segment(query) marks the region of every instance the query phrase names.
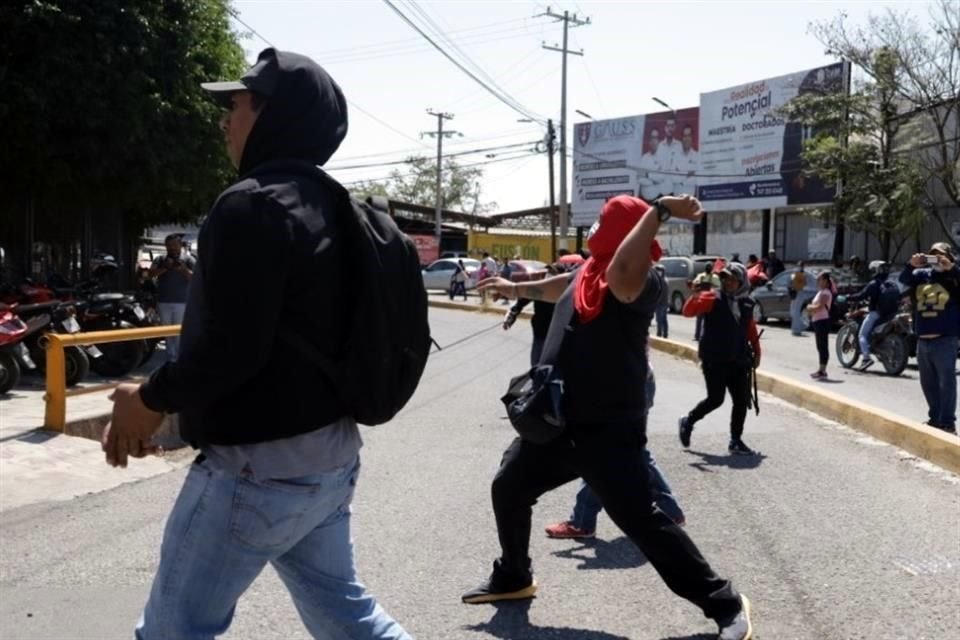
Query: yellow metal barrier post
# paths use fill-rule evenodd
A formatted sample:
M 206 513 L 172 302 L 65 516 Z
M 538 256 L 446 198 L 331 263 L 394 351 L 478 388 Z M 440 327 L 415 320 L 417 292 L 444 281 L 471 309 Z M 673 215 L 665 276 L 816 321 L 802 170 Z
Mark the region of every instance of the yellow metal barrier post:
M 135 340 L 163 338 L 180 334 L 180 325 L 168 325 L 163 326 L 80 333 L 68 335 L 51 333 L 46 336 L 48 340 L 45 347 L 47 360 L 44 428 L 62 432 L 66 429 L 66 397 L 105 390 L 118 386 L 115 384 L 97 385 L 93 387 L 67 392 L 66 387 L 66 377 L 64 348 L 70 346 L 83 346 L 95 344 L 112 343 Z
M 51 333 L 46 336 L 49 340 L 46 346 L 46 380 L 45 411 L 44 428 L 63 432 L 66 424 L 66 379 L 64 347 L 61 334 Z

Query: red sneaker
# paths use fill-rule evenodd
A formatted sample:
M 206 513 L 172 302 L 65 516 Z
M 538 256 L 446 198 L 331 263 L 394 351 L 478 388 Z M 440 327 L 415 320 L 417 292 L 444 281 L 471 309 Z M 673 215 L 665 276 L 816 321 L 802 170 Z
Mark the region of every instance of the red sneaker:
M 586 530 L 576 527 L 568 521 L 558 523 L 548 526 L 544 529 L 549 538 L 564 539 L 574 539 L 591 538 L 595 537 L 595 531 L 591 530 Z

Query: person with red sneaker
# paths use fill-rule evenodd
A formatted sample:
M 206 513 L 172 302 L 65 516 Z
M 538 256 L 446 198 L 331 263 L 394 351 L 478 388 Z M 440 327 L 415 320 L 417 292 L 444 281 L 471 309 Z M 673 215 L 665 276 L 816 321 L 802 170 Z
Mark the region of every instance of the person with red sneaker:
M 533 598 L 537 591 L 529 551 L 533 504 L 545 493 L 579 477 L 589 484 L 614 522 L 634 542 L 673 592 L 691 602 L 719 625 L 719 640 L 748 640 L 753 637 L 749 601 L 715 573 L 685 531 L 653 505 L 648 471 L 642 460 L 646 442 L 644 383 L 647 366 L 646 348 L 650 325 L 663 282 L 652 267 L 662 252 L 655 238 L 661 223 L 671 217 L 697 222 L 702 216 L 700 204 L 694 197 L 662 197 L 651 205 L 636 197 L 621 195 L 606 200 L 588 243 L 592 256 L 572 277 L 564 275 L 538 282 L 516 283 L 498 278 L 481 283 L 481 288 L 507 297 L 551 300 L 575 310 L 568 325 L 562 315 L 555 315 L 548 333 L 547 344 L 561 344 L 555 361 L 540 363 L 555 365 L 563 378 L 561 413 L 563 432 L 541 445 L 518 437 L 507 448 L 491 489 L 501 552 L 488 579 L 462 596 L 463 603 L 474 604 Z
M 546 535 L 551 538 L 562 539 L 576 539 L 591 538 L 595 536 L 597 518 L 603 507 L 599 499 L 586 482 L 581 481 L 572 514 L 568 520 L 549 525 L 545 529 Z M 645 465 L 649 471 L 650 487 L 654 504 L 678 525 L 685 526 L 686 517 L 665 477 L 648 448 L 643 451 Z M 656 382 L 653 367 L 649 363 L 644 392 L 646 397 L 645 417 L 649 415 L 649 411 L 652 407 L 656 390 Z

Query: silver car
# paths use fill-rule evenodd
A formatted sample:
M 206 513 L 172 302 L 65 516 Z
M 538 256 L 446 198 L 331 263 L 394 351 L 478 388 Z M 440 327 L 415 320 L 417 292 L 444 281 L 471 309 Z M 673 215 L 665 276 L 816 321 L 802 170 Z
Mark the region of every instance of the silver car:
M 458 261 L 463 263 L 468 277 L 466 284 L 468 290 L 476 287 L 476 280 L 473 274 L 480 268 L 480 261 L 473 259 L 463 258 L 459 259 L 442 259 L 435 261 L 422 270 L 423 281 L 425 289 L 438 289 L 446 291 L 450 289 L 450 281 L 457 268 Z
M 690 287 L 694 278 L 705 270 L 707 264 L 712 264 L 720 257 L 716 256 L 670 256 L 661 258 L 658 264 L 662 265 L 669 292 L 670 310 L 674 313 L 681 313 L 684 303 L 692 294 Z

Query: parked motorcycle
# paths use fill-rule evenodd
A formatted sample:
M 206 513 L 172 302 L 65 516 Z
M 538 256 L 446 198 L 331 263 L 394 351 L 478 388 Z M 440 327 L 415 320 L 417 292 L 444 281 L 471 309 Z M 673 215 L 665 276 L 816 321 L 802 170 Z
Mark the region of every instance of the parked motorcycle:
M 47 335 L 51 333 L 73 334 L 81 332 L 81 328 L 76 318 L 78 307 L 82 308 L 85 303 L 66 303 L 58 301 L 31 305 L 21 305 L 16 308 L 20 318 L 27 319 L 45 314 L 50 319 L 49 324 L 24 342 L 40 374 L 46 373 L 46 351 Z M 95 345 L 81 347 L 75 346 L 64 347 L 65 369 L 65 381 L 67 386 L 75 386 L 86 377 L 90 369 L 90 361 L 103 355 Z
M 871 355 L 880 361 L 888 375 L 899 376 L 907 366 L 913 340 L 912 324 L 910 314 L 903 312 L 896 314 L 888 320 L 876 325 L 870 337 Z M 866 307 L 847 313 L 845 322 L 836 335 L 835 349 L 838 360 L 844 368 L 853 368 L 859 360 L 861 355 L 859 340 L 860 328 L 868 312 Z
M 26 323 L 16 314 L 15 307 L 0 303 L 0 394 L 6 394 L 19 383 L 22 368 L 32 369 L 36 367 L 24 343 L 25 340 L 49 323 L 49 316 L 39 316 Z
M 134 296 L 116 292 L 103 292 L 98 278 L 72 285 L 57 274 L 50 274 L 46 284 L 39 284 L 28 279 L 16 287 L 7 287 L 0 295 L 0 299 L 33 304 L 59 300 L 75 303 L 77 310 L 76 319 L 83 332 L 134 328 L 156 325 L 156 320 L 150 317 Z M 116 343 L 95 344 L 99 356 L 90 361 L 89 368 L 98 374 L 107 377 L 123 377 L 146 362 L 156 349 L 156 341 L 136 340 Z

